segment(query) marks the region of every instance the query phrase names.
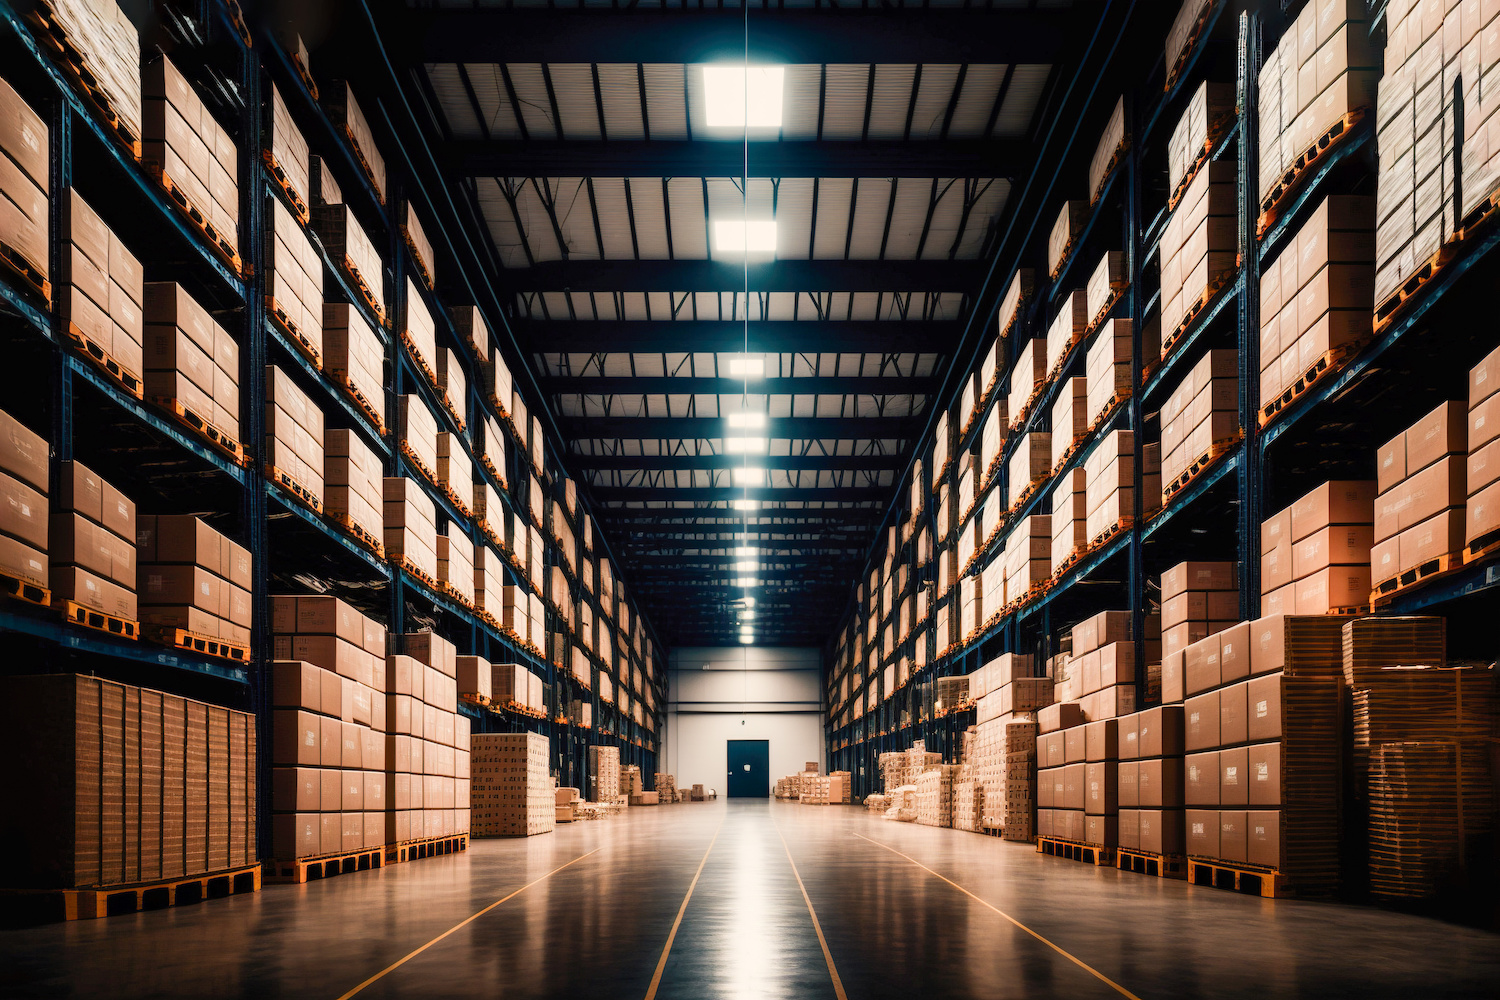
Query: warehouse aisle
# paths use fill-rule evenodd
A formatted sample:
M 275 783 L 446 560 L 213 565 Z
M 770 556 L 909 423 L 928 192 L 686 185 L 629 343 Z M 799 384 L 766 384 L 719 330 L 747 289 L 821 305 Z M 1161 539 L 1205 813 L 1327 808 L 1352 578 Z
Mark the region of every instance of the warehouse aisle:
M 733 802 L 628 811 L 621 819 L 561 827 L 552 835 L 519 841 L 478 841 L 468 853 L 179 909 L 0 933 L 0 996 L 239 997 L 556 997 L 645 998 L 679 910 L 683 915 L 654 996 L 662 999 L 838 997 L 798 880 L 799 873 L 848 998 L 929 997 L 1238 997 L 1355 995 L 1365 998 L 1493 997 L 1500 974 L 1500 937 L 1372 909 L 1250 898 L 1041 857 L 1030 848 L 964 833 L 880 822 L 857 809 Z

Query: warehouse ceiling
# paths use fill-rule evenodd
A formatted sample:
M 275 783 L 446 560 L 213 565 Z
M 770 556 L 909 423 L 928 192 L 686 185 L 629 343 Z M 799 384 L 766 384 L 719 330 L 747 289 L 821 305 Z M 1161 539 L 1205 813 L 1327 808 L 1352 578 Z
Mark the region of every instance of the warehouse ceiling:
M 410 3 L 407 52 L 442 141 L 438 159 L 467 192 L 494 251 L 508 319 L 567 440 L 566 467 L 588 486 L 603 531 L 658 633 L 668 644 L 821 644 L 832 633 L 949 369 L 992 258 L 1012 187 L 1024 180 L 1045 99 L 1069 53 L 1068 3 L 1009 0 L 834 6 L 809 0 L 752 7 L 515 0 L 508 3 Z

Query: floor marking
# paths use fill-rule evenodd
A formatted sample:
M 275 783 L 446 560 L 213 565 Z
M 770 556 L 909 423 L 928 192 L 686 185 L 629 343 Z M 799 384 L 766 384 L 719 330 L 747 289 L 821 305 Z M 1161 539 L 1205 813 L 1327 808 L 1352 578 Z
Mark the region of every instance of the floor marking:
M 809 911 L 817 938 L 823 953 L 832 982 L 837 1000 L 847 1000 L 847 995 L 837 972 L 834 961 L 805 886 L 785 840 L 773 818 L 772 823 L 782 843 L 802 895 Z
M 855 832 L 854 836 L 898 855 L 978 902 L 1094 976 L 1130 1000 L 1140 1000 L 1139 997 L 1083 961 L 982 898 L 911 857 L 887 845 Z
M 369 986 L 456 932 L 531 887 L 559 872 L 599 851 L 602 847 L 574 858 L 521 887 L 474 914 L 421 946 L 340 996 L 337 1000 L 349 1000 Z
M 657 964 L 644 1000 L 654 1000 L 658 990 L 675 936 L 679 929 L 691 897 L 724 823 L 722 817 L 696 871 L 674 921 L 660 958 Z

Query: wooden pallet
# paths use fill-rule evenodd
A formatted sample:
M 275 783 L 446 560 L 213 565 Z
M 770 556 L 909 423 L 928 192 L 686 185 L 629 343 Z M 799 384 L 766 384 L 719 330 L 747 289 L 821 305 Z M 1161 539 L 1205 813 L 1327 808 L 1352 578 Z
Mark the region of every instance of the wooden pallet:
M 437 580 L 419 568 L 407 557 L 403 555 L 389 556 L 389 561 L 398 569 L 422 583 L 435 592 L 439 589 Z
M 1359 342 L 1330 350 L 1322 355 L 1300 373 L 1294 381 L 1268 402 L 1261 403 L 1258 415 L 1259 428 L 1264 428 L 1328 377 L 1342 368 L 1361 350 L 1368 341 L 1362 338 Z
M 1013 416 L 1007 433 L 1007 438 L 1017 432 L 1025 423 L 1030 416 L 1038 401 L 1042 390 L 1046 383 L 1046 379 L 1035 381 L 1033 388 L 1026 401 L 1020 409 L 1019 413 Z
M 1096 191 L 1090 196 L 1090 208 L 1095 207 L 1116 171 L 1123 162 L 1131 146 L 1130 138 L 1127 133 L 1122 138 L 1105 167 Z
M 1461 219 L 1456 227 L 1455 240 L 1461 242 L 1475 238 L 1483 228 L 1500 214 L 1500 186 L 1492 191 L 1472 210 Z
M 289 315 L 274 296 L 267 295 L 263 298 L 268 317 L 279 332 L 289 339 L 293 347 L 316 369 L 320 372 L 324 369 L 320 350 L 302 330 L 291 320 Z
M 1187 880 L 1190 884 L 1225 889 L 1266 898 L 1279 898 L 1291 895 L 1290 887 L 1286 877 L 1273 870 L 1243 865 L 1232 864 L 1217 860 L 1191 858 L 1187 859 Z
M 246 460 L 244 447 L 235 439 L 174 397 L 163 397 L 151 396 L 146 400 L 166 411 L 181 424 L 189 429 L 236 465 L 244 466 Z
M 116 638 L 134 641 L 139 639 L 140 631 L 139 621 L 111 615 L 83 606 L 72 600 L 64 600 L 61 611 L 64 620 L 70 623 L 108 634 Z
M 1111 866 L 1113 861 L 1114 848 L 1059 839 L 1038 836 L 1037 841 L 1037 852 L 1044 854 L 1081 862 L 1097 866 Z
M 1058 361 L 1048 373 L 1043 382 L 1044 387 L 1049 386 L 1059 378 L 1071 362 L 1078 347 L 1091 333 L 1086 326 L 1085 330 L 1071 337 Z
M 373 313 L 379 326 L 388 328 L 390 320 L 385 308 L 379 304 L 372 288 L 351 257 L 345 255 L 341 264 L 343 270 L 368 309 Z
M 1308 178 L 1322 160 L 1345 141 L 1355 128 L 1368 114 L 1368 108 L 1357 108 L 1343 115 L 1320 134 L 1316 140 L 1296 157 L 1291 167 L 1280 176 L 1269 194 L 1261 202 L 1256 231 L 1257 238 L 1263 237 L 1276 222 L 1290 197 Z
M 1478 537 L 1467 543 L 1463 551 L 1463 557 L 1465 565 L 1473 564 L 1484 560 L 1500 552 L 1500 529 Z
M 163 166 L 154 162 L 146 162 L 147 171 L 159 184 L 178 213 L 203 237 L 215 254 L 237 277 L 244 277 L 245 271 L 237 246 L 236 235 L 223 233 L 199 209 L 187 195 L 165 171 Z
M 51 591 L 35 583 L 10 574 L 0 573 L 0 595 L 42 607 L 49 607 L 51 603 Z
M 144 399 L 143 382 L 139 375 L 125 368 L 97 343 L 87 336 L 73 323 L 69 321 L 65 332 L 65 336 L 76 352 L 89 360 L 92 364 L 118 384 L 122 390 L 137 400 Z
M 383 437 L 387 436 L 387 428 L 381 412 L 349 378 L 346 373 L 334 373 L 331 378 L 348 399 L 365 417 L 376 431 L 378 436 Z
M 314 101 L 318 101 L 319 95 L 317 84 L 298 54 L 290 54 L 290 60 L 300 79 Z
M 434 389 L 438 390 L 438 381 L 436 373 L 421 356 L 417 346 L 408 331 L 403 330 L 400 334 L 401 343 L 407 350 L 413 364 Z
M 466 427 L 466 422 L 465 417 L 458 407 L 454 404 L 449 393 L 445 390 L 440 392 L 440 402 L 444 408 L 454 421 L 459 431 L 463 431 Z
M 240 3 L 236 0 L 223 0 L 226 8 L 231 25 L 244 46 L 248 48 L 253 48 L 253 40 L 247 25 Z
M 436 856 L 447 855 L 464 851 L 468 848 L 470 835 L 466 833 L 445 837 L 419 839 L 385 846 L 385 864 L 404 863 Z
M 1134 523 L 1134 518 L 1130 516 L 1125 516 L 1101 532 L 1092 539 L 1084 553 L 1085 555 L 1109 543 L 1122 532 L 1130 529 Z
M 1049 480 L 1050 472 L 1030 481 L 1021 492 L 1016 500 L 1009 508 L 1006 515 L 1007 521 L 1022 509 Z
M 1196 47 L 1201 40 L 1221 0 L 1210 0 L 1189 32 L 1183 46 L 1182 51 L 1165 78 L 1164 91 L 1170 93 L 1180 78 L 1192 56 Z
M 51 283 L 45 275 L 45 271 L 31 262 L 18 250 L 0 240 L 0 266 L 22 285 L 24 289 L 44 301 L 49 310 L 52 304 Z
M 449 583 L 440 582 L 437 588 L 438 592 L 471 612 L 475 608 L 473 599 L 461 593 Z
M 1163 485 L 1162 495 L 1163 509 L 1201 475 L 1216 464 L 1232 451 L 1242 441 L 1242 433 L 1213 442 L 1209 450 L 1192 461 L 1187 469 L 1170 482 Z
M 143 622 L 141 626 L 142 637 L 153 642 L 198 655 L 226 660 L 242 664 L 250 662 L 249 645 L 236 644 L 216 637 L 205 636 L 183 629 Z
M 1457 244 L 1449 243 L 1441 247 L 1421 264 L 1414 271 L 1400 286 L 1375 308 L 1374 334 L 1380 336 L 1414 300 L 1423 289 L 1434 281 L 1457 256 Z
M 379 559 L 384 559 L 385 555 L 383 540 L 354 522 L 348 514 L 343 512 L 325 512 L 326 516 L 354 541 Z
M 1161 356 L 1164 360 L 1181 344 L 1197 319 L 1206 312 L 1209 306 L 1214 303 L 1218 296 L 1234 283 L 1238 275 L 1238 267 L 1222 273 L 1213 278 L 1195 303 L 1190 307 L 1171 333 L 1162 339 L 1161 348 Z
M 315 513 L 322 514 L 323 506 L 321 499 L 308 488 L 299 482 L 288 473 L 267 463 L 263 469 L 265 477 L 273 482 L 293 499 Z
M 1466 564 L 1463 550 L 1442 555 L 1376 584 L 1371 590 L 1370 601 L 1372 606 L 1400 594 L 1422 586 L 1462 568 Z
M 502 545 L 502 536 L 491 527 L 487 521 L 483 520 L 476 520 L 475 525 L 490 542 L 497 546 Z
M 420 475 L 441 492 L 445 492 L 438 480 L 436 472 L 427 465 L 417 454 L 409 442 L 403 439 L 400 443 L 400 450 L 402 455 L 406 460 Z
M 1075 435 L 1064 450 L 1058 461 L 1049 473 L 1048 479 L 1056 478 L 1070 463 L 1079 450 L 1092 434 L 1092 430 L 1087 430 L 1083 433 Z
M 262 161 L 269 178 L 291 211 L 296 217 L 301 225 L 308 226 L 310 219 L 310 211 L 301 193 L 296 190 L 284 168 L 276 159 L 272 151 L 268 148 L 262 151 Z
M 1054 585 L 1058 582 L 1083 558 L 1090 552 L 1090 546 L 1082 546 L 1073 548 L 1064 559 L 1054 568 L 1052 576 Z
M 97 84 L 97 77 L 88 67 L 82 52 L 74 44 L 57 18 L 55 10 L 47 0 L 38 0 L 23 16 L 32 27 L 39 43 L 48 50 L 84 103 L 105 126 L 112 138 L 127 150 L 133 159 L 139 161 L 142 153 L 141 138 L 122 119 L 109 96 Z
M 372 167 L 349 126 L 345 125 L 336 126 L 349 145 L 350 151 L 359 164 L 366 177 L 375 196 L 383 207 L 386 203 L 386 196 Z
M 267 870 L 266 880 L 275 883 L 291 883 L 302 884 L 309 881 L 362 871 L 378 869 L 384 866 L 385 846 L 377 847 L 348 852 L 297 859 L 268 861 L 265 866 Z
M 1120 870 L 1129 871 L 1154 877 L 1181 879 L 1186 879 L 1186 856 L 1175 854 L 1160 854 L 1129 849 L 1118 848 L 1116 852 L 1116 867 Z
M 1087 434 L 1092 435 L 1096 433 L 1115 416 L 1116 412 L 1131 398 L 1131 392 L 1123 389 L 1109 400 L 1100 414 L 1093 419 L 1089 425 Z
M 433 290 L 435 286 L 431 272 L 412 236 L 407 226 L 403 225 L 401 229 L 404 243 L 408 250 L 415 269 L 425 285 L 429 290 Z
M 1219 143 L 1231 128 L 1238 115 L 1238 108 L 1222 114 L 1209 124 L 1205 142 L 1189 169 L 1185 173 L 1183 178 L 1173 190 L 1168 199 L 1168 212 L 1175 211 L 1182 199 L 1202 168 L 1211 158 Z
M 1081 339 L 1085 342 L 1098 331 L 1114 308 L 1124 297 L 1129 287 L 1129 281 L 1112 283 L 1110 295 L 1106 302 L 1091 320 L 1087 323 Z
M 0 907 L 17 917 L 43 921 L 67 921 L 99 918 L 175 906 L 191 905 L 210 899 L 259 891 L 261 886 L 261 867 L 258 863 L 201 875 L 166 878 L 138 883 L 74 888 L 0 891 Z

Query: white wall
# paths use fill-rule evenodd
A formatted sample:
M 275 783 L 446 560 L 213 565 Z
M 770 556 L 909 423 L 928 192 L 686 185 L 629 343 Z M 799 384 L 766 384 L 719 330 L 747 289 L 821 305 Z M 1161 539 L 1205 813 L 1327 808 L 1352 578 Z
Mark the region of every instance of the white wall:
M 771 785 L 782 775 L 801 773 L 807 761 L 817 761 L 826 772 L 820 653 L 816 648 L 692 647 L 672 650 L 669 665 L 669 701 L 663 736 L 665 770 L 675 775 L 678 788 L 700 783 L 726 794 L 728 740 L 768 740 Z

